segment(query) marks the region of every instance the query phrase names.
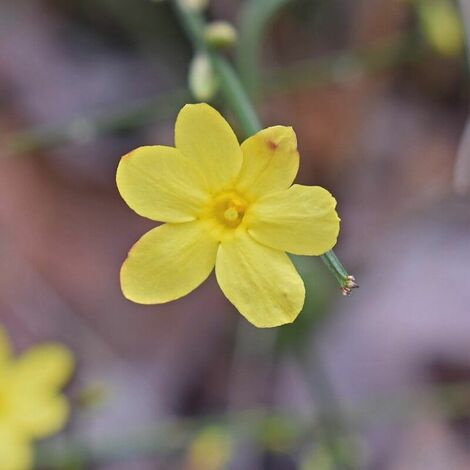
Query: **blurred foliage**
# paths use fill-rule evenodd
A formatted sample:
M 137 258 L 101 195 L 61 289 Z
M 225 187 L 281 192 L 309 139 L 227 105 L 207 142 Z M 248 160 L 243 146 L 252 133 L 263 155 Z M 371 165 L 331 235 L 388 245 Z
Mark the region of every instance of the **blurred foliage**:
M 271 452 L 285 452 L 290 450 L 295 442 L 298 438 L 298 429 L 296 425 L 289 420 L 282 416 L 272 416 L 261 422 L 258 429 L 258 433 L 261 446 Z
M 182 77 L 190 56 L 190 51 L 187 41 L 181 31 L 169 2 L 159 2 L 127 0 L 47 0 L 48 5 L 81 29 L 79 35 L 85 34 L 96 36 L 108 46 L 140 54 L 151 64 L 154 60 L 169 62 Z
M 347 41 L 353 22 L 351 19 L 355 11 L 355 3 L 342 0 L 294 0 L 289 5 L 287 11 L 291 13 L 294 23 L 303 31 L 310 34 L 314 34 L 315 43 L 321 45 L 323 36 L 328 38 L 328 42 L 332 47 L 342 48 Z
M 315 446 L 314 448 L 305 453 L 301 460 L 299 470 L 335 470 L 334 461 L 333 461 L 329 452 L 326 448 L 319 446 Z

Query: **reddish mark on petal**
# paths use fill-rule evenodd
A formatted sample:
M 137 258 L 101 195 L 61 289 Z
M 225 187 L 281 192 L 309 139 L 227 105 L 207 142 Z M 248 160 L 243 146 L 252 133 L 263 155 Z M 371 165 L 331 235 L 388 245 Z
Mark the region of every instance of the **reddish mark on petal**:
M 270 139 L 269 138 L 266 142 L 268 147 L 272 150 L 274 151 L 275 150 L 278 148 L 278 144 L 272 140 Z
M 136 150 L 133 150 L 129 152 L 121 157 L 122 160 L 126 160 L 126 161 L 132 156 L 133 156 Z

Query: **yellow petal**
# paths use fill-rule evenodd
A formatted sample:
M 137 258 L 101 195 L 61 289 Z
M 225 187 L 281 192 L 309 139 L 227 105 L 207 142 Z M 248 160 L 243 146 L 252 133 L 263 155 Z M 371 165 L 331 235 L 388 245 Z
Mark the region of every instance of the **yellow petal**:
M 242 144 L 243 158 L 243 164 L 240 173 L 237 188 L 243 193 L 249 196 L 254 197 L 288 188 L 292 183 L 297 173 L 299 165 L 299 155 L 297 149 L 297 141 L 295 133 L 291 127 L 275 126 L 263 130 L 248 139 Z
M 242 153 L 237 138 L 227 121 L 214 108 L 204 103 L 192 105 L 185 105 L 178 115 L 175 127 L 175 140 L 176 146 L 184 155 L 196 164 L 198 168 L 205 176 L 213 193 L 233 184 L 240 170 L 242 162 Z
M 58 432 L 65 426 L 69 415 L 69 405 L 65 398 L 55 393 L 44 391 L 36 392 L 26 384 L 20 389 L 15 389 L 15 394 L 10 398 L 9 402 L 8 421 L 12 423 L 25 435 L 37 438 L 41 438 L 49 436 Z
M 122 157 L 117 170 L 116 181 L 120 194 L 129 206 L 140 215 L 155 220 L 165 222 L 184 222 L 194 220 L 207 199 L 206 183 L 204 178 L 189 160 L 185 158 L 175 148 L 162 146 L 145 146 L 137 149 Z
M 183 224 L 165 224 L 146 233 L 131 249 L 121 269 L 121 287 L 124 294 L 128 299 L 138 303 L 149 304 L 164 303 L 184 296 L 200 285 L 210 274 L 215 264 L 218 243 L 209 235 L 201 222 L 196 221 Z
M 217 255 L 216 270 L 217 280 L 224 294 L 247 320 L 258 327 L 273 327 L 294 321 L 303 306 L 305 294 L 305 290 L 303 282 L 289 258 L 285 253 L 264 246 L 258 243 L 245 233 L 221 244 Z
M 294 185 L 289 189 L 263 197 L 250 207 L 247 223 L 249 234 L 259 242 L 273 248 L 301 255 L 320 255 L 331 249 L 336 243 L 339 231 L 339 219 L 335 209 L 336 201 L 328 191 L 318 186 L 310 186 Z
M 6 426 L 0 425 L 0 469 L 17 470 L 29 470 L 33 468 L 33 454 L 31 446 L 27 439 L 23 438 L 18 432 Z
M 33 347 L 27 351 L 14 362 L 12 372 L 16 381 L 25 382 L 29 390 L 36 390 L 41 389 L 53 391 L 64 385 L 70 378 L 72 374 L 74 366 L 74 362 L 73 357 L 70 351 L 62 345 L 53 343 L 45 343 L 41 345 Z

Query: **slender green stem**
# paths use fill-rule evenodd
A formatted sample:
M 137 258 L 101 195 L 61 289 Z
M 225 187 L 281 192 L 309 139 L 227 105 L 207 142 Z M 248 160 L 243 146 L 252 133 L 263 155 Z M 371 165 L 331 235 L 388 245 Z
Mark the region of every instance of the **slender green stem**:
M 175 12 L 181 24 L 193 46 L 198 51 L 209 51 L 203 34 L 205 25 L 204 18 L 199 12 L 191 10 L 185 7 L 182 0 L 172 0 L 172 4 Z
M 336 255 L 333 251 L 329 251 L 321 256 L 325 264 L 335 277 L 340 285 L 343 285 L 347 282 L 348 274 Z
M 212 60 L 215 69 L 218 74 L 222 86 L 221 90 L 226 101 L 230 108 L 237 118 L 244 136 L 249 136 L 258 132 L 262 127 L 258 117 L 233 68 L 224 58 L 214 54 Z

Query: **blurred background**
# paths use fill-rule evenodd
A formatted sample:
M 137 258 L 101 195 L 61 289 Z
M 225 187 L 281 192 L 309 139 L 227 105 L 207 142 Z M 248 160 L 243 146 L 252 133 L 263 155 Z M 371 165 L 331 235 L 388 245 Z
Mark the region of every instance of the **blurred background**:
M 192 294 L 168 305 L 139 306 L 126 301 L 120 292 L 118 272 L 130 246 L 155 223 L 136 216 L 118 196 L 114 175 L 120 157 L 137 146 L 156 143 L 172 145 L 174 120 L 181 105 L 194 100 L 187 88 L 192 49 L 169 1 L 129 0 L 18 0 L 0 1 L 0 318 L 19 352 L 40 341 L 54 339 L 67 343 L 77 355 L 78 370 L 67 392 L 74 408 L 70 424 L 62 434 L 40 444 L 37 466 L 44 469 L 157 470 L 291 470 L 367 469 L 388 470 L 461 470 L 470 468 L 470 198 L 464 193 L 470 185 L 470 133 L 462 140 L 468 113 L 469 83 L 462 9 L 452 0 L 210 0 L 206 18 L 229 21 L 238 29 L 238 45 L 226 55 L 232 59 L 253 99 L 264 125 L 291 124 L 297 133 L 302 161 L 297 182 L 325 186 L 336 195 L 343 228 L 336 251 L 362 288 L 345 298 L 319 258 L 295 258 L 309 291 L 304 310 L 294 324 L 275 330 L 258 330 L 245 323 L 220 292 L 213 277 Z M 238 129 L 222 99 L 212 101 Z

